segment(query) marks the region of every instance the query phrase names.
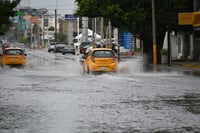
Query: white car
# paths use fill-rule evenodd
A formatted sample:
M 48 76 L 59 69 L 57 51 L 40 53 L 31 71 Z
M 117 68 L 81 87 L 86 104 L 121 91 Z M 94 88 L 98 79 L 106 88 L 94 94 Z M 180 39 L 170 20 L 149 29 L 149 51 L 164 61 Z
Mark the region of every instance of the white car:
M 57 42 L 51 42 L 49 45 L 48 52 L 54 51 L 56 43 Z

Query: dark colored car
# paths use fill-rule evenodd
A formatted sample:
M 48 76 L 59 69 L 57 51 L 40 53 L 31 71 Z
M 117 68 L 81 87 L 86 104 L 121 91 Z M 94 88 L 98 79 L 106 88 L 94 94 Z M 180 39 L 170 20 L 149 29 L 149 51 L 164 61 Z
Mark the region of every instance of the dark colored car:
M 63 50 L 66 45 L 61 43 L 57 44 L 56 44 L 54 48 L 54 53 L 60 52 L 61 54 Z
M 63 55 L 67 53 L 70 53 L 75 54 L 75 47 L 72 45 L 66 45 L 63 50 L 62 53 Z
M 83 54 L 86 52 L 87 47 L 91 46 L 92 44 L 92 42 L 82 42 L 80 45 L 80 53 Z

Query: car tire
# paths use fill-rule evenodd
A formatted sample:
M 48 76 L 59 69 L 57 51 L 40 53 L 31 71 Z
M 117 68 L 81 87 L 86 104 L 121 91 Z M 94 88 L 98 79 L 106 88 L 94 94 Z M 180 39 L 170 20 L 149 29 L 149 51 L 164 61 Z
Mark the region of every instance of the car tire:
M 87 66 L 87 74 L 91 74 L 91 72 Z

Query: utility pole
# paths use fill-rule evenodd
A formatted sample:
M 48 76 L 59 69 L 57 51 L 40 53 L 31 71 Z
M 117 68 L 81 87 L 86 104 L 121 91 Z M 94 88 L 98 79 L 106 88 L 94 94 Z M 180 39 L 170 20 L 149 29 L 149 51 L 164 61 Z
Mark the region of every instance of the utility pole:
M 88 17 L 82 17 L 82 35 L 81 42 L 88 42 Z
M 101 39 L 104 39 L 104 34 L 103 30 L 104 26 L 104 19 L 105 18 L 101 17 Z
M 108 32 L 109 38 L 109 48 L 112 48 L 112 28 L 111 21 L 109 20 L 108 25 L 109 27 L 107 28 L 109 28 L 108 30 L 109 34 Z
M 57 12 L 58 4 L 58 0 L 56 0 L 56 4 L 55 15 L 55 41 L 57 44 Z
M 152 31 L 153 39 L 153 64 L 156 65 L 157 65 L 157 51 L 156 36 L 156 29 L 155 14 L 155 0 L 152 0 L 152 27 L 153 33 Z
M 55 42 L 57 42 L 57 9 L 55 9 Z
M 170 13 L 170 7 L 169 9 L 170 5 L 169 0 L 167 1 L 168 3 L 167 2 L 168 8 L 168 20 L 167 31 L 168 29 L 167 34 L 168 34 L 167 38 L 168 46 L 168 66 L 170 67 L 172 65 L 171 58 L 171 44 L 170 39 L 171 41 L 170 36 L 170 20 L 171 22 L 170 17 L 169 11 Z

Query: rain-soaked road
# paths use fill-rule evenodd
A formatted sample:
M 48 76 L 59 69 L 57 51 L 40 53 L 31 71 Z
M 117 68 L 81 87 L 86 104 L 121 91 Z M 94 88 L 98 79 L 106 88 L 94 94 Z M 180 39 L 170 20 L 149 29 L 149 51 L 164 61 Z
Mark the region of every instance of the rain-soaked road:
M 196 133 L 200 132 L 200 92 L 199 77 L 189 75 L 185 75 L 182 71 L 170 70 L 164 70 L 143 72 L 142 59 L 138 57 L 120 62 L 120 69 L 118 74 L 82 75 L 80 66 L 77 58 L 72 55 L 62 55 L 58 53 L 48 53 L 47 51 L 27 50 L 28 57 L 28 62 L 25 68 L 8 67 L 0 68 L 0 133 L 164 133 Z

